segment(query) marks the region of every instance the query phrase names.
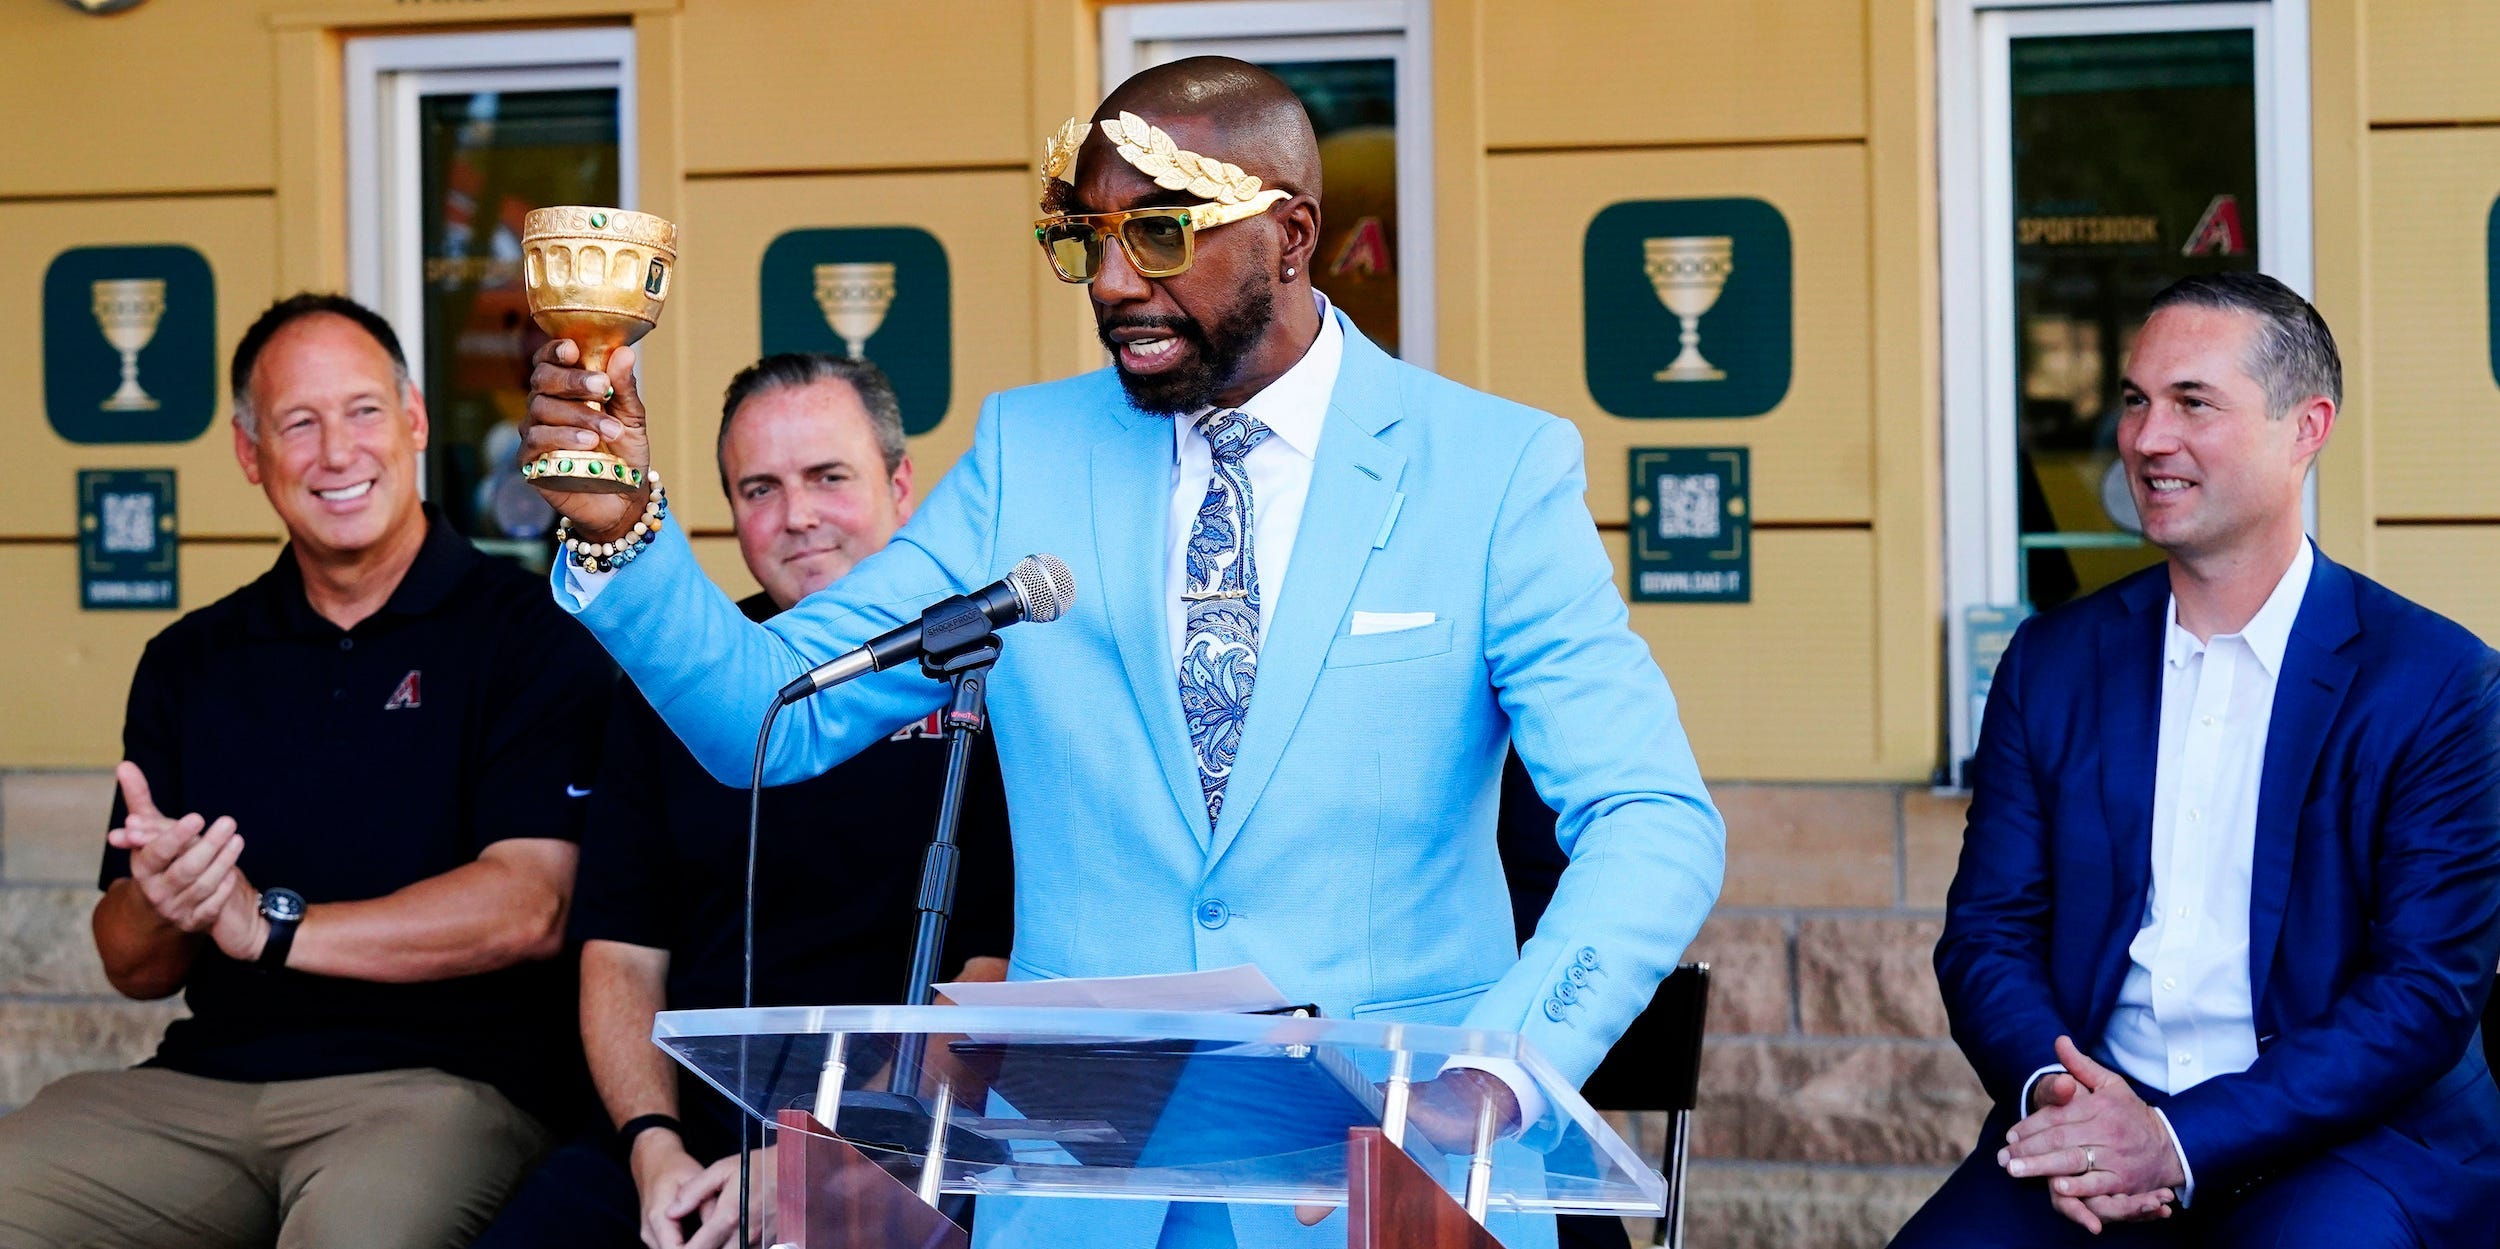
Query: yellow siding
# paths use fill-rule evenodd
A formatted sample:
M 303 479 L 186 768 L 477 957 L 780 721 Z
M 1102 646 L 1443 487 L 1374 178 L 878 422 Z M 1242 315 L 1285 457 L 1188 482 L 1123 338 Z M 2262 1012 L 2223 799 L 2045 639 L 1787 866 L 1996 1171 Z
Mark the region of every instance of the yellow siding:
M 2489 644 L 2500 644 L 2500 525 L 2405 525 L 2381 527 L 2378 537 L 2378 561 L 2373 576 L 2392 589 L 2468 627 Z
M 216 3 L 156 3 L 105 20 L 86 16 L 60 4 L 13 6 L 6 23 L 6 70 L 0 80 L 0 195 L 86 195 L 147 191 L 267 188 L 274 179 L 272 49 L 257 11 L 266 6 L 220 0 Z
M 2500 7 L 2489 0 L 2377 0 L 2366 7 L 2370 118 L 2375 122 L 2435 122 L 2500 120 L 2500 74 L 2494 74 L 2495 56 L 2500 54 Z
M 711 477 L 721 389 L 733 374 L 760 353 L 759 277 L 762 255 L 773 239 L 788 230 L 821 227 L 911 225 L 931 232 L 946 249 L 951 277 L 954 370 L 951 407 L 938 427 L 912 441 L 917 480 L 924 491 L 968 446 L 981 401 L 988 393 L 1032 381 L 1036 365 L 1035 284 L 1044 280 L 1042 259 L 1030 240 L 1031 179 L 1020 173 L 973 172 L 697 180 L 686 186 L 681 275 L 662 333 L 682 334 L 686 365 L 672 405 L 657 416 L 655 449 L 665 448 L 664 472 L 687 485 L 674 502 L 697 528 L 726 528 L 729 512 Z M 1082 295 L 1051 280 L 1064 299 L 1081 305 Z
M 1492 148 L 1688 143 L 1856 137 L 1865 134 L 1866 48 L 1864 0 L 1575 0 L 1567 4 L 1514 2 L 1485 5 L 1482 72 L 1487 141 Z
M 2371 456 L 2378 517 L 2500 518 L 2500 385 L 2494 379 L 2488 338 L 2486 228 L 2500 189 L 2500 129 L 2380 131 L 2370 136 L 2371 192 L 2370 272 Z
M 0 289 L 15 292 L 21 311 L 11 350 L 0 351 L 0 393 L 17 397 L 12 436 L 0 445 L 0 535 L 70 537 L 75 533 L 74 471 L 79 468 L 172 467 L 178 470 L 178 514 L 185 534 L 277 534 L 277 526 L 259 490 L 245 483 L 233 457 L 224 363 L 249 323 L 273 298 L 273 203 L 266 195 L 140 200 L 0 203 Z M 72 247 L 170 242 L 192 246 L 208 259 L 217 289 L 217 415 L 204 434 L 187 444 L 72 444 L 54 433 L 44 413 L 41 347 L 41 292 L 45 270 L 60 252 Z
M 1869 326 L 1865 149 L 1853 145 L 1492 156 L 1487 231 L 1493 240 L 1487 313 L 1492 347 L 1488 390 L 1573 419 L 1587 438 L 1591 507 L 1600 520 L 1622 521 L 1627 507 L 1625 451 L 1631 446 L 1745 445 L 1753 448 L 1755 515 L 1768 520 L 1864 521 L 1871 509 Z M 1623 420 L 1598 409 L 1584 382 L 1581 244 L 1596 212 L 1618 200 L 1745 196 L 1768 200 L 1786 216 L 1792 237 L 1794 293 L 1793 381 L 1783 402 L 1762 417 L 1726 420 Z
M 1881 775 L 1875 756 L 1875 666 L 1871 539 L 1863 530 L 1791 530 L 1757 533 L 1753 558 L 1753 601 L 1748 604 L 1634 604 L 1632 627 L 1647 640 L 1676 693 L 1682 719 L 1705 775 L 1719 779 L 1798 780 Z M 1626 558 L 1624 534 L 1605 535 L 1620 570 Z
M 689 172 L 891 168 L 1027 163 L 1038 158 L 1042 131 L 1029 124 L 1030 5 L 1013 0 L 954 0 L 936 7 L 921 0 L 848 0 L 835 6 L 812 0 L 692 0 L 683 16 L 684 132 Z
M 175 611 L 81 611 L 78 607 L 76 546 L 66 543 L 0 546 L 0 586 L 8 587 L 0 625 L 12 642 L 0 652 L 0 764 L 10 767 L 86 767 L 107 765 L 119 756 L 120 732 L 131 673 L 146 642 L 178 617 Z M 281 548 L 274 542 L 225 544 L 184 543 L 179 554 L 180 609 L 185 612 L 207 605 L 268 570 Z

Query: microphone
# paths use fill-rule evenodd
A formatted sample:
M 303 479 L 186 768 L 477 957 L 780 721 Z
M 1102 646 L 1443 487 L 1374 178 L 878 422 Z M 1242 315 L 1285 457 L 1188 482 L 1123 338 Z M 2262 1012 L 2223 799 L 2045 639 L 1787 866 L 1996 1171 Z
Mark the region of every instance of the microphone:
M 834 659 L 819 665 L 779 690 L 778 705 L 785 706 L 852 679 L 916 660 L 924 654 L 947 654 L 977 642 L 995 630 L 1022 621 L 1046 623 L 1058 618 L 1074 602 L 1075 584 L 1068 566 L 1053 554 L 1033 554 L 1020 561 L 1005 578 L 971 594 L 949 597 L 927 607 L 918 621 L 899 626 Z

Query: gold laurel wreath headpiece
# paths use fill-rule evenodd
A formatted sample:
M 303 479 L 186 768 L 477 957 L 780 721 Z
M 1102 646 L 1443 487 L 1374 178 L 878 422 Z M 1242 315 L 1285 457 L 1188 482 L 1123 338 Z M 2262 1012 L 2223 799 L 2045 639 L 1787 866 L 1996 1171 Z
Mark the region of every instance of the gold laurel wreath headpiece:
M 1262 180 L 1227 162 L 1179 148 L 1166 132 L 1127 111 L 1100 123 L 1101 129 L 1123 159 L 1165 189 L 1182 190 L 1223 205 L 1245 205 L 1261 194 Z M 1042 171 L 1045 179 L 1043 201 L 1045 211 L 1050 210 L 1054 182 L 1071 184 L 1074 160 L 1088 127 L 1073 116 L 1046 140 Z

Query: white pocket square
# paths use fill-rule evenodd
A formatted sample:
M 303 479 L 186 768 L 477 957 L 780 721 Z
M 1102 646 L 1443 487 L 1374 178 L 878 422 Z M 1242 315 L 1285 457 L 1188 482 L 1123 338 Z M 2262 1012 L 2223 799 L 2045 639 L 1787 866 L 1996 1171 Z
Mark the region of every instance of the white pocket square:
M 1437 616 L 1431 612 L 1369 612 L 1358 610 L 1353 612 L 1350 633 L 1351 637 L 1410 630 L 1427 626 L 1435 622 Z

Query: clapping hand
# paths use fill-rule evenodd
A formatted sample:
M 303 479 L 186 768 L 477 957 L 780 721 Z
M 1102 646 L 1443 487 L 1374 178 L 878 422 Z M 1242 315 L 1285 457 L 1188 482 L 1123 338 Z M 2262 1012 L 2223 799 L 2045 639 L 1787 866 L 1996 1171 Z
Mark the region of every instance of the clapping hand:
M 236 865 L 245 845 L 232 817 L 221 817 L 212 823 L 196 813 L 170 818 L 157 809 L 146 777 L 136 764 L 125 759 L 115 769 L 128 813 L 122 825 L 108 832 L 107 843 L 130 852 L 131 877 L 151 908 L 168 925 L 185 933 L 209 935 L 227 956 L 246 962 L 257 957 L 268 926 L 258 912 L 258 894 Z
M 2044 1078 L 2036 1091 L 2039 1108 L 2008 1131 L 2006 1147 L 1998 1152 L 1997 1162 L 2016 1178 L 2047 1178 L 2054 1208 L 2095 1235 L 2108 1223 L 2167 1218 L 2177 1189 L 2185 1183 L 2184 1167 L 2161 1121 L 2122 1076 L 2085 1056 L 2069 1037 L 2056 1040 L 2056 1057 L 2066 1072 Z

